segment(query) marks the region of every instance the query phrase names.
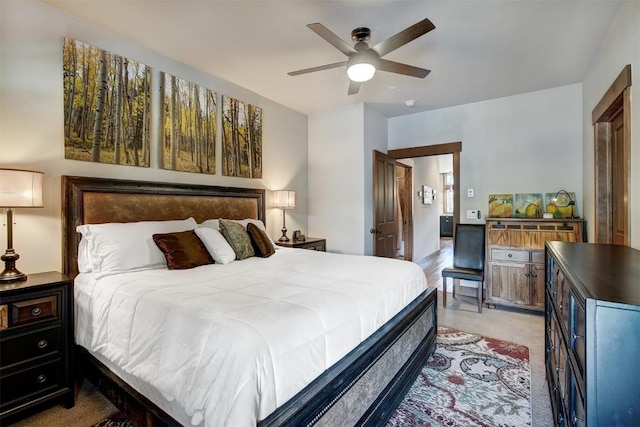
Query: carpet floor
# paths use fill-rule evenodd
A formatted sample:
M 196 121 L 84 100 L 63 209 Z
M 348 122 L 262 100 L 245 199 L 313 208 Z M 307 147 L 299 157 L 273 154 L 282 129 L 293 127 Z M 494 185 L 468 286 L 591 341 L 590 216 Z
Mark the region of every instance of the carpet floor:
M 441 426 L 490 427 L 494 426 L 509 427 L 531 426 L 529 349 L 522 345 L 468 333 L 445 327 L 438 327 L 437 348 L 388 422 L 387 427 L 436 427 Z M 114 414 L 93 427 L 133 427 L 130 423 L 120 414 Z

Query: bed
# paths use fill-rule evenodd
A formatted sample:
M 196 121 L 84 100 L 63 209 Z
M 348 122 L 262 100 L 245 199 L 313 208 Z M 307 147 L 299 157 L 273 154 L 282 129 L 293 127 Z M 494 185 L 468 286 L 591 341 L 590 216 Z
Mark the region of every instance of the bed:
M 254 425 L 262 426 L 341 425 L 381 425 L 387 421 L 434 348 L 437 322 L 436 289 L 407 283 L 398 297 L 386 292 L 395 277 L 410 276 L 411 267 L 400 261 L 281 248 L 268 259 L 252 258 L 225 265 L 205 265 L 191 270 L 173 271 L 168 279 L 164 271 L 150 270 L 105 274 L 78 272 L 78 251 L 81 236 L 76 230 L 79 225 L 192 219 L 199 224 L 214 218 L 265 221 L 265 190 L 63 176 L 63 261 L 65 273 L 76 278 L 76 323 L 77 363 L 81 372 L 137 425 Z M 198 337 L 212 337 L 207 325 L 211 317 L 225 317 L 215 341 L 230 331 L 227 325 L 241 323 L 245 329 L 232 333 L 244 338 L 237 343 L 261 343 L 267 336 L 292 335 L 304 322 L 321 331 L 322 339 L 308 331 L 294 339 L 312 342 L 312 350 L 303 350 L 299 342 L 283 341 L 263 347 L 257 372 L 235 366 L 236 355 L 216 365 L 211 356 L 199 367 L 189 351 L 201 354 L 211 348 Z M 160 366 L 171 371 L 171 376 L 141 373 L 134 362 L 158 354 L 130 351 L 161 334 L 163 342 L 179 341 L 182 335 L 189 338 L 182 351 L 162 352 Z M 215 382 L 204 384 L 206 368 L 217 376 L 231 376 L 232 383 L 255 384 L 242 388 L 250 391 L 246 400 L 242 390 L 233 392 L 231 418 L 215 418 L 220 412 Z M 382 297 L 384 308 L 371 308 L 369 314 L 360 314 L 357 328 L 345 322 L 354 305 L 366 307 L 368 302 L 355 302 L 355 292 L 367 279 L 376 286 L 374 294 Z M 146 307 L 148 331 L 139 327 L 124 307 Z M 165 316 L 159 307 L 176 301 L 180 316 Z M 274 297 L 261 293 L 265 277 L 273 278 L 268 287 L 281 291 Z M 348 344 L 340 333 L 350 330 L 361 338 L 359 344 Z M 212 307 L 232 294 L 233 311 Z M 184 313 L 201 315 L 192 326 L 180 320 Z M 253 321 L 233 317 L 250 306 Z M 329 293 L 335 304 L 321 307 L 318 301 Z M 236 289 L 253 284 L 250 302 L 246 302 L 247 288 Z M 91 294 L 103 295 L 109 303 L 97 302 Z M 297 326 L 285 334 L 277 332 L 293 323 Z M 118 343 L 128 337 L 124 351 L 118 352 Z M 111 317 L 110 323 L 95 320 L 102 316 L 104 306 L 104 317 Z M 206 295 L 193 298 L 193 292 L 204 289 Z M 272 315 L 292 311 L 293 318 Z M 312 321 L 300 313 L 312 310 Z M 167 335 L 167 330 L 176 329 L 186 332 Z M 278 380 L 265 387 L 272 375 Z M 181 391 L 170 391 L 178 383 Z M 113 301 L 121 302 L 116 311 Z M 201 310 L 211 300 L 212 306 Z M 129 299 L 141 295 L 141 300 Z

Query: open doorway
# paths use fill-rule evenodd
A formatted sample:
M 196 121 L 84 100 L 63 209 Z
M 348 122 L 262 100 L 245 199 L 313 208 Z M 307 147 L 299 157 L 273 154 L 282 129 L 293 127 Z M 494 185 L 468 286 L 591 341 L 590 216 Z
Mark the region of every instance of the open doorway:
M 459 189 L 460 175 L 460 154 L 462 145 L 461 141 L 452 143 L 440 144 L 435 145 L 392 150 L 388 151 L 388 156 L 397 159 L 413 159 L 413 161 L 418 161 L 423 158 L 428 157 L 433 161 L 439 156 L 444 155 L 451 155 L 451 169 L 453 184 L 449 184 L 451 192 L 447 195 L 439 183 L 439 168 L 436 172 L 435 184 L 430 185 L 436 192 L 436 200 L 443 199 L 443 197 L 449 197 L 449 206 L 452 206 L 452 211 L 450 216 L 453 222 L 453 230 L 459 221 L 459 213 L 460 200 L 459 191 L 454 190 Z M 414 231 L 416 226 L 416 220 L 415 210 L 418 206 L 424 210 L 425 206 L 424 207 L 418 193 L 423 192 L 422 184 L 415 182 L 416 188 L 411 189 L 411 199 L 414 206 L 412 218 Z M 432 226 L 438 228 L 434 238 L 439 239 L 439 213 L 443 211 L 436 204 L 431 208 L 426 207 L 435 213 L 434 221 L 437 223 Z M 413 258 L 421 258 L 415 250 L 415 247 L 419 242 L 415 241 L 422 236 L 415 236 L 411 243 L 412 256 L 411 260 L 418 262 L 422 260 Z M 408 241 L 405 241 L 404 250 L 406 256 Z M 414 181 L 417 179 L 414 171 Z
M 441 240 L 453 238 L 453 227 L 454 221 L 453 217 L 454 211 L 454 201 L 456 189 L 454 185 L 453 158 L 452 154 L 447 154 L 438 156 L 439 172 L 439 191 L 442 196 L 438 199 L 440 234 Z

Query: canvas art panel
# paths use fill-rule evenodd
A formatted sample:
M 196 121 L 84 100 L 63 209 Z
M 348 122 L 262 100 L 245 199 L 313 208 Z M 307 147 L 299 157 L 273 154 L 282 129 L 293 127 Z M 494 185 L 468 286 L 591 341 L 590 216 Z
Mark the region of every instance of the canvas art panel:
M 262 178 L 262 109 L 248 103 L 223 95 L 222 100 L 223 105 L 222 118 L 222 172 L 224 176 L 229 176 L 249 178 Z
M 489 200 L 488 217 L 503 218 L 512 217 L 514 211 L 513 207 L 514 199 L 513 194 L 489 194 Z
M 64 38 L 63 47 L 64 135 L 65 155 L 67 159 L 135 166 L 150 167 L 150 90 L 151 72 L 150 67 L 127 58 L 70 38 Z
M 210 174 L 215 174 L 215 146 L 217 127 L 217 104 L 216 93 L 211 90 L 167 73 L 161 72 L 159 78 L 159 90 L 162 95 L 159 124 L 160 128 L 159 136 L 160 140 L 160 167 L 164 169 Z
M 543 214 L 542 199 L 542 193 L 515 193 L 515 217 L 522 218 L 542 218 Z
M 553 214 L 553 218 L 570 218 L 577 215 L 575 203 L 576 197 L 574 192 L 568 192 L 568 194 L 564 192 L 559 192 L 557 193 L 545 193 L 545 212 Z

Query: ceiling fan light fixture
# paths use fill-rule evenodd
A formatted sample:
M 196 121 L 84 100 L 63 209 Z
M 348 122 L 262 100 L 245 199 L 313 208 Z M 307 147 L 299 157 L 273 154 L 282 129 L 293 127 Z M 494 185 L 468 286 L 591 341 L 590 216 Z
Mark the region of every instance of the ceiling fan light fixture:
M 367 63 L 359 63 L 348 66 L 347 71 L 348 76 L 352 81 L 359 82 L 364 82 L 372 79 L 376 71 L 376 69 L 374 65 Z

